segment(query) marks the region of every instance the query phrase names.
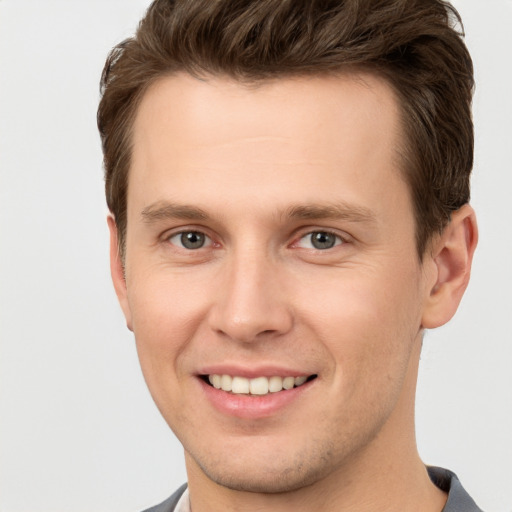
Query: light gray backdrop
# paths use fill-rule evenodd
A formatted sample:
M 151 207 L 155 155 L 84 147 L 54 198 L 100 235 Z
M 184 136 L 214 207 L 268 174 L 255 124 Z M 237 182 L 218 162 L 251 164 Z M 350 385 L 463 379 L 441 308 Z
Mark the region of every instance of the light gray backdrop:
M 100 146 L 95 124 L 99 77 L 107 51 L 119 40 L 131 34 L 149 1 L 145 0 L 0 0 L 0 467 L 0 512 L 135 512 L 164 498 L 185 479 L 181 450 L 150 399 L 139 370 L 132 335 L 127 331 L 110 284 Z M 476 162 L 473 183 L 473 203 L 478 213 L 482 240 L 476 256 L 472 282 L 457 317 L 446 327 L 427 334 L 418 390 L 418 441 L 424 461 L 454 469 L 480 505 L 488 511 L 512 512 L 512 336 L 509 329 L 512 316 L 512 152 L 512 96 L 511 92 L 512 4 L 510 0 L 459 0 L 455 2 L 466 22 L 467 42 L 474 56 L 478 86 L 475 100 Z

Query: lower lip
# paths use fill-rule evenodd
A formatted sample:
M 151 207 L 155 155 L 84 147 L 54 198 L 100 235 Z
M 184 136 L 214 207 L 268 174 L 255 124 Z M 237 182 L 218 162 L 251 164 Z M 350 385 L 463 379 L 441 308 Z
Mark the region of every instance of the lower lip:
M 311 388 L 316 379 L 308 382 L 298 387 L 264 395 L 241 395 L 232 393 L 217 389 L 198 378 L 202 386 L 203 391 L 210 403 L 220 412 L 225 415 L 246 419 L 250 419 L 267 418 L 279 412 L 299 400 L 301 396 Z

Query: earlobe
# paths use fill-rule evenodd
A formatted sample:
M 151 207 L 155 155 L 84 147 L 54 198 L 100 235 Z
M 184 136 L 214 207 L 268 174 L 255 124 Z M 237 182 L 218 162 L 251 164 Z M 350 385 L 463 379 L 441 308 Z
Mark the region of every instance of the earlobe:
M 121 256 L 119 252 L 118 235 L 117 227 L 113 215 L 108 215 L 107 220 L 110 233 L 110 265 L 111 275 L 114 286 L 119 302 L 124 314 L 128 328 L 133 331 L 132 324 L 131 313 L 128 301 L 127 294 L 126 282 L 123 264 Z
M 422 318 L 422 327 L 429 329 L 441 326 L 450 320 L 456 311 L 469 282 L 472 260 L 478 238 L 478 230 L 474 211 L 469 205 L 465 205 L 458 210 L 452 213 L 451 219 L 440 237 L 435 242 L 430 256 L 435 270 L 435 274 L 429 287 L 429 294 L 427 298 Z

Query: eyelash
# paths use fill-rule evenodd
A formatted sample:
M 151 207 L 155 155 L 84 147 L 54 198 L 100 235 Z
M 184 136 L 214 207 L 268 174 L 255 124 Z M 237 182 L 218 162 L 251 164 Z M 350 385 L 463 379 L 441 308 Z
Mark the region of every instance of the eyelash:
M 346 239 L 339 234 L 329 230 L 321 229 L 315 229 L 301 235 L 297 242 L 292 245 L 296 246 L 300 246 L 300 242 L 308 238 L 309 238 L 310 242 L 309 243 L 311 247 L 302 247 L 302 248 L 312 250 L 322 251 L 323 252 L 346 243 Z M 316 235 L 321 235 L 324 237 L 334 237 L 333 244 L 332 246 L 320 248 L 314 246 L 313 237 Z M 316 241 L 321 243 L 325 243 L 318 239 Z
M 308 250 L 315 250 L 321 252 L 327 251 L 341 245 L 345 244 L 347 241 L 345 237 L 332 231 L 324 229 L 311 229 L 310 231 L 304 232 L 291 244 L 291 247 L 296 247 Z M 188 251 L 194 251 L 216 245 L 211 236 L 198 229 L 183 229 L 183 230 L 170 234 L 165 237 L 166 242 L 181 249 Z M 315 235 L 322 235 L 324 238 L 329 237 L 334 237 L 333 245 L 321 248 L 317 247 L 314 247 L 313 236 Z M 184 235 L 193 235 L 203 237 L 204 243 L 203 243 L 197 247 L 187 247 L 183 244 L 185 243 Z M 300 242 L 310 237 L 309 247 L 300 246 Z M 329 242 L 323 242 L 321 239 L 316 242 L 329 244 Z M 179 236 L 179 242 L 174 242 L 171 240 L 178 238 Z M 194 238 L 188 241 L 193 245 L 194 243 Z
M 193 229 L 189 229 L 187 230 L 183 230 L 166 236 L 165 240 L 172 245 L 176 245 L 182 249 L 192 251 L 212 246 L 214 242 L 213 242 L 212 238 L 202 231 Z M 204 237 L 205 242 L 207 245 L 202 244 L 200 247 L 195 248 L 185 247 L 183 243 L 184 241 L 183 239 L 184 235 L 193 235 L 191 234 L 198 235 Z M 180 237 L 181 241 L 181 248 L 177 243 L 173 243 L 171 240 L 178 237 Z M 193 240 L 191 243 L 193 244 Z

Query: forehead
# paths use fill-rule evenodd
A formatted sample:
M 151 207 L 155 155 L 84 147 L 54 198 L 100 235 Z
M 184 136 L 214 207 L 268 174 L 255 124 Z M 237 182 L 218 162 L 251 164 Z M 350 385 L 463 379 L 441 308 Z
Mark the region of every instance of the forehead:
M 192 199 L 200 201 L 208 199 L 213 205 L 212 190 L 216 188 L 220 206 L 228 197 L 231 202 L 267 197 L 283 203 L 318 202 L 318 194 L 339 194 L 343 197 L 330 197 L 326 201 L 363 202 L 362 207 L 371 207 L 389 181 L 401 181 L 397 150 L 401 136 L 397 103 L 391 87 L 384 81 L 369 74 L 278 79 L 249 86 L 229 79 L 216 77 L 200 80 L 184 74 L 159 79 L 147 92 L 140 103 L 134 125 L 132 164 L 130 172 L 128 202 L 136 200 L 139 211 L 158 200 L 166 200 L 180 191 L 189 203 Z M 357 185 L 362 189 L 371 186 L 375 192 L 364 198 L 358 196 Z M 403 187 L 397 187 L 391 194 L 403 193 Z
M 274 79 L 253 84 L 246 84 L 227 78 L 219 77 L 195 78 L 183 72 L 157 80 L 146 92 L 139 106 L 135 121 L 135 143 L 149 127 L 164 128 L 182 142 L 186 136 L 190 142 L 202 144 L 232 142 L 234 128 L 240 138 L 250 136 L 282 136 L 301 139 L 306 135 L 312 146 L 318 142 L 339 144 L 341 140 L 347 140 L 355 133 L 351 128 L 363 125 L 369 136 L 373 130 L 393 136 L 398 135 L 398 112 L 396 99 L 392 89 L 385 80 L 368 73 L 347 73 L 336 76 L 318 76 Z

